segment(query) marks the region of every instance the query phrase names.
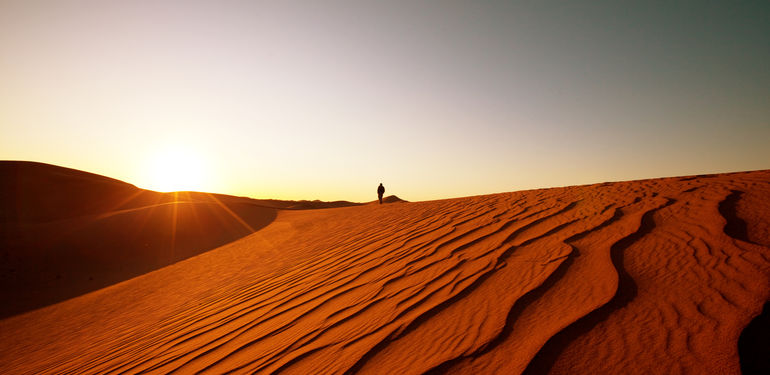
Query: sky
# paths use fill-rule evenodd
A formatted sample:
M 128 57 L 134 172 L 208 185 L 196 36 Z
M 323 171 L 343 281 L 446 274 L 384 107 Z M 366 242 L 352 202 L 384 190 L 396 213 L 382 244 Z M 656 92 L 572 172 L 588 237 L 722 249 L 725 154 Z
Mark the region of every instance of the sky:
M 153 190 L 198 190 L 261 198 L 372 201 L 379 182 L 391 193 L 412 202 L 537 188 L 637 179 L 770 168 L 770 3 L 766 1 L 378 1 L 144 1 L 0 0 L 0 159 L 38 161 L 102 174 Z

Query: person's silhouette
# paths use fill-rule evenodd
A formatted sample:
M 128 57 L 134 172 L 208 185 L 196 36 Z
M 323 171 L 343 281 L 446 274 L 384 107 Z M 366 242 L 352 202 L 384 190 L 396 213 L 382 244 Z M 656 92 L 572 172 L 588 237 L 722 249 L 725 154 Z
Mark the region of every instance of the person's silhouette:
M 382 204 L 382 200 L 385 190 L 385 189 L 381 182 L 378 187 L 377 192 L 379 200 L 379 204 Z

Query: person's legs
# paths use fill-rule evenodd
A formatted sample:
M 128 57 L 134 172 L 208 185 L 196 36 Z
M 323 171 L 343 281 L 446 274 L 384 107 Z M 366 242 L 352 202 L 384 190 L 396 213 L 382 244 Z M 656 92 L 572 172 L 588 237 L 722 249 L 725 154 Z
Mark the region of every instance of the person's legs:
M 379 200 L 379 204 L 382 204 L 382 195 L 380 195 L 378 196 Z

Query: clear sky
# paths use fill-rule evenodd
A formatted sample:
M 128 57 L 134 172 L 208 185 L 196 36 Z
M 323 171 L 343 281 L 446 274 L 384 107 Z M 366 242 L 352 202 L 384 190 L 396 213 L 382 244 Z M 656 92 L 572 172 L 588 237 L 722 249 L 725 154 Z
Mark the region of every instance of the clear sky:
M 368 201 L 374 199 L 377 183 L 406 200 L 427 200 L 535 188 L 643 178 L 770 168 L 770 3 L 766 1 L 466 1 L 138 1 L 0 0 L 0 159 L 40 161 L 99 173 L 152 189 L 191 189 L 264 198 Z

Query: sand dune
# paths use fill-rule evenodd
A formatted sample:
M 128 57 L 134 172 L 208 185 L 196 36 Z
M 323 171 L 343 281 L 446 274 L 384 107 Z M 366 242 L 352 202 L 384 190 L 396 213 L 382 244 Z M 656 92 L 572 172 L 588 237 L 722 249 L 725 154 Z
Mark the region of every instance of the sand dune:
M 516 192 L 438 201 L 363 206 L 303 211 L 281 210 L 270 224 L 240 240 L 126 281 L 72 299 L 0 321 L 0 373 L 227 373 L 426 373 L 720 373 L 741 373 L 741 362 L 755 364 L 759 359 L 739 356 L 738 337 L 770 297 L 770 206 L 770 170 L 742 173 L 658 179 Z
M 269 224 L 277 216 L 277 209 L 295 208 L 298 202 L 271 200 L 260 201 L 247 198 L 195 192 L 161 193 L 137 188 L 124 182 L 85 172 L 41 163 L 1 161 L 0 166 L 0 244 L 3 260 L 0 273 L 0 318 L 60 301 L 140 275 L 215 248 L 247 235 Z M 353 205 L 349 202 L 319 202 L 318 206 Z

